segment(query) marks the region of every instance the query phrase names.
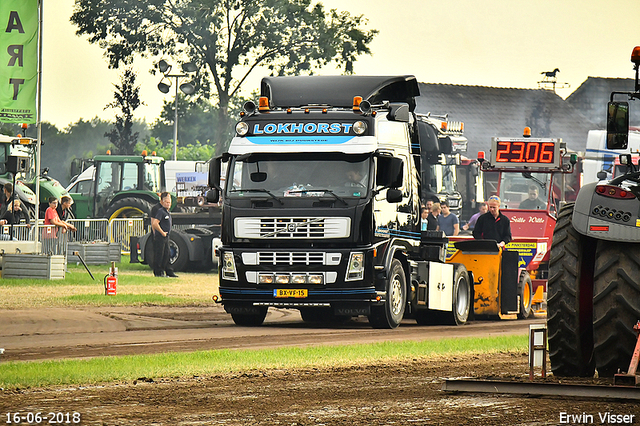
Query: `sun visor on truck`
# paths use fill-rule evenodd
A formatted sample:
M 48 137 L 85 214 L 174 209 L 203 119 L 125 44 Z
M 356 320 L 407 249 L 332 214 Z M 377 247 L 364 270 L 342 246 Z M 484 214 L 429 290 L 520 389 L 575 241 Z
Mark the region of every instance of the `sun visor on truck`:
M 261 80 L 261 95 L 269 98 L 271 107 L 300 107 L 310 105 L 326 105 L 336 107 L 352 108 L 354 96 L 360 96 L 374 105 L 384 101 L 405 103 L 409 105 L 409 110 L 414 111 L 416 105 L 415 96 L 421 96 L 416 78 L 410 74 L 403 76 L 304 76 L 266 77 Z

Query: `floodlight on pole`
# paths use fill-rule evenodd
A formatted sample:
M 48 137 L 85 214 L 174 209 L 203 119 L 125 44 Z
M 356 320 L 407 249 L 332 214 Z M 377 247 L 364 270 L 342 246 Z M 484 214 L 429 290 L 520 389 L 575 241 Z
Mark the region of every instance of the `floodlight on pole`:
M 160 60 L 157 65 L 161 73 L 163 73 L 163 77 L 157 86 L 159 91 L 166 94 L 170 91 L 171 85 L 170 78 L 175 78 L 175 89 L 174 112 L 174 122 L 173 137 L 174 143 L 172 159 L 177 161 L 178 120 L 178 88 L 188 96 L 196 92 L 196 87 L 193 81 L 179 84 L 179 79 L 190 76 L 186 73 L 198 72 L 198 67 L 192 62 L 188 62 L 181 65 L 184 74 L 170 74 L 172 67 L 164 60 Z M 168 84 L 164 82 L 165 77 L 169 81 Z

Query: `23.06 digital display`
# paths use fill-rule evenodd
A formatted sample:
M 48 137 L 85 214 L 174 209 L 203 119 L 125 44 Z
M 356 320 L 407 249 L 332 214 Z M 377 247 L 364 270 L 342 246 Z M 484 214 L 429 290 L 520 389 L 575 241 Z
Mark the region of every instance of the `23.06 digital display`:
M 492 162 L 495 166 L 504 165 L 502 166 L 518 167 L 553 168 L 557 166 L 557 162 L 559 155 L 557 144 L 554 140 L 538 140 L 494 139 L 492 150 Z

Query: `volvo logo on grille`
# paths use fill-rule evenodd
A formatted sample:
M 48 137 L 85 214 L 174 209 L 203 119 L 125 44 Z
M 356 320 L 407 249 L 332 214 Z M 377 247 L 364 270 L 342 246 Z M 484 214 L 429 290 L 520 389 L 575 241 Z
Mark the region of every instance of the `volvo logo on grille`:
M 293 223 L 289 223 L 288 225 L 287 223 L 287 231 L 291 233 L 293 233 L 297 231 L 297 224 Z

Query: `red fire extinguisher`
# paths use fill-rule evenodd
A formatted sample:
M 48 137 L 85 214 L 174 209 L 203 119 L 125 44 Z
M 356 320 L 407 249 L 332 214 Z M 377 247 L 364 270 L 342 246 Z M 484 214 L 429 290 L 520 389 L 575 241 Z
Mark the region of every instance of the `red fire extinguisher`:
M 116 295 L 117 281 L 118 273 L 118 269 L 115 265 L 115 262 L 111 262 L 111 266 L 108 274 L 104 277 L 104 281 L 105 295 L 109 295 L 114 296 Z

